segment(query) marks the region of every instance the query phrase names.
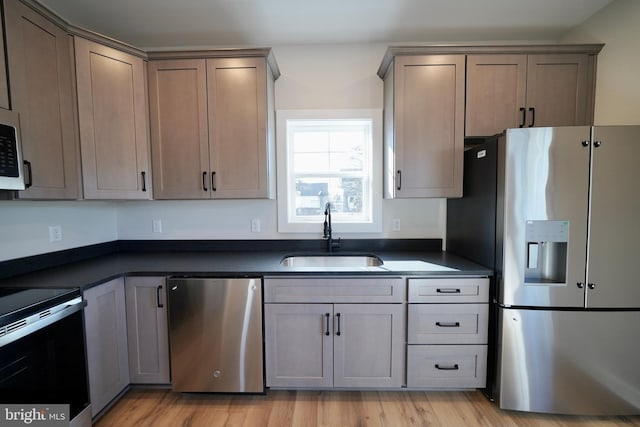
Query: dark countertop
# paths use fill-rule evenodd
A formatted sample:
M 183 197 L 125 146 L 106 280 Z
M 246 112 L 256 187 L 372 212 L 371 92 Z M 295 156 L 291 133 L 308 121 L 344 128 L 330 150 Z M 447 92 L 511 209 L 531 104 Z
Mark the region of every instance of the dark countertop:
M 146 253 L 119 253 L 100 256 L 55 267 L 10 277 L 0 280 L 0 287 L 52 287 L 61 288 L 74 287 L 87 288 L 123 275 L 147 276 L 151 275 L 164 276 L 172 275 L 183 276 L 234 276 L 239 277 L 256 276 L 309 275 L 328 275 L 332 274 L 349 275 L 393 275 L 429 277 L 480 276 L 488 276 L 492 274 L 491 270 L 446 252 L 428 251 L 397 251 L 375 252 L 385 263 L 380 267 L 335 267 L 315 269 L 307 268 L 296 268 L 281 266 L 280 261 L 287 255 L 304 253 L 299 251 L 235 251 L 231 252 L 209 251 L 153 251 Z M 425 265 L 421 263 L 409 263 L 405 261 L 422 261 L 433 265 Z
M 350 268 L 346 267 L 318 269 L 282 267 L 280 261 L 292 252 L 198 252 L 165 252 L 144 254 L 118 254 L 105 256 L 8 278 L 0 281 L 0 287 L 52 287 L 61 288 L 74 287 L 87 288 L 123 275 L 150 276 L 235 276 L 239 277 L 258 276 L 354 274 L 364 275 L 441 276 L 487 276 L 492 274 L 491 270 L 444 252 L 410 252 L 376 253 L 385 263 L 394 264 L 393 261 L 418 260 L 439 266 L 434 270 L 429 267 L 425 270 L 413 269 L 406 270 L 404 265 L 399 265 L 399 269 L 388 267 L 374 267 Z M 441 266 L 451 270 L 442 270 Z

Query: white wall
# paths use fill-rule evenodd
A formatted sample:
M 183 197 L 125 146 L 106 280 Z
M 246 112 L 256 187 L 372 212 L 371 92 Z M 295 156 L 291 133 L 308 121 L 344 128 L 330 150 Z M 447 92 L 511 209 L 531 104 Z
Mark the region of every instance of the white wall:
M 274 53 L 282 74 L 276 82 L 276 109 L 319 109 L 382 108 L 383 102 L 382 80 L 376 74 L 387 45 L 360 45 L 295 45 L 274 47 Z M 277 213 L 275 200 L 215 200 L 213 201 L 129 202 L 118 204 L 118 234 L 120 239 L 276 239 L 303 238 L 319 238 L 323 228 L 318 223 L 318 232 L 305 234 L 277 233 Z M 374 234 L 340 234 L 335 237 L 354 238 L 437 238 L 445 236 L 445 202 L 441 199 L 421 199 L 417 200 L 384 200 L 383 205 L 383 232 Z M 152 233 L 152 219 L 161 219 L 163 233 Z M 250 223 L 252 219 L 260 219 L 261 232 L 251 233 Z M 391 231 L 391 219 L 400 219 L 401 228 L 399 232 Z
M 0 201 L 0 261 L 110 241 L 117 239 L 117 210 L 115 204 L 104 202 L 56 202 Z M 61 225 L 63 241 L 49 243 L 49 226 Z
M 595 109 L 595 125 L 623 125 L 627 124 L 640 125 L 640 80 L 638 76 L 640 72 L 640 18 L 640 0 L 615 0 L 562 39 L 561 42 L 589 43 L 593 42 L 606 43 L 598 58 Z

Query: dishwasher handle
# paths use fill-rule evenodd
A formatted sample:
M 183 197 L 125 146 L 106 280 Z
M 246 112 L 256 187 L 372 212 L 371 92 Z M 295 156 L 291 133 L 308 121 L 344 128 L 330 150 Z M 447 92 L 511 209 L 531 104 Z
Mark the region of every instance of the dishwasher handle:
M 163 288 L 163 286 L 162 285 L 158 285 L 156 289 L 157 304 L 157 308 L 164 308 L 164 304 L 162 303 L 161 296 L 161 292 Z

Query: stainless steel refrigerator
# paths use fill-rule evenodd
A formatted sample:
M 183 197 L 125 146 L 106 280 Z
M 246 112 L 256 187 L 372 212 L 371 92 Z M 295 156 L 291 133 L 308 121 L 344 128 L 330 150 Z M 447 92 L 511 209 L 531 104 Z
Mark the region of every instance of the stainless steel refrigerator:
M 493 268 L 490 353 L 487 394 L 504 409 L 564 414 L 617 415 L 640 413 L 640 174 L 640 126 L 608 126 L 511 129 L 498 136 L 473 141 L 465 153 L 464 195 L 462 199 L 449 199 L 447 211 L 447 250 Z

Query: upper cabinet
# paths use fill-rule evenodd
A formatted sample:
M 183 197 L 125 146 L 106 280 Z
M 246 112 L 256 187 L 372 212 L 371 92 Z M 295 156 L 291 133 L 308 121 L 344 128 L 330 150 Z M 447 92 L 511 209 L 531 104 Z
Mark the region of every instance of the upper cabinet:
M 78 101 L 78 111 L 84 192 L 85 199 L 150 199 L 152 195 L 150 171 L 146 81 L 146 65 L 142 58 L 80 37 L 75 37 L 75 48 Z
M 29 188 L 18 193 L 18 198 L 31 199 L 75 199 L 79 197 L 78 171 L 78 144 L 76 127 L 74 97 L 73 48 L 71 38 L 64 29 L 17 0 L 4 0 L 4 9 L 8 68 L 10 79 L 12 109 L 20 115 L 23 158 L 28 166 L 27 183 L 32 183 Z
M 384 81 L 384 129 L 385 197 L 405 198 L 422 197 L 458 197 L 462 195 L 462 174 L 464 137 L 465 55 L 397 55 L 389 50 L 378 73 Z
M 485 136 L 499 133 L 508 128 L 542 126 L 561 126 L 590 125 L 593 121 L 593 102 L 595 90 L 595 74 L 596 56 L 603 45 L 560 45 L 556 46 L 521 46 L 483 49 L 504 52 L 507 48 L 509 53 L 471 53 L 467 58 L 466 115 L 466 136 Z M 527 51 L 536 52 L 527 55 Z
M 209 199 L 268 198 L 274 196 L 274 82 L 280 74 L 269 49 L 239 50 L 172 53 L 150 53 L 149 86 L 151 134 L 154 175 L 154 195 L 156 199 Z

